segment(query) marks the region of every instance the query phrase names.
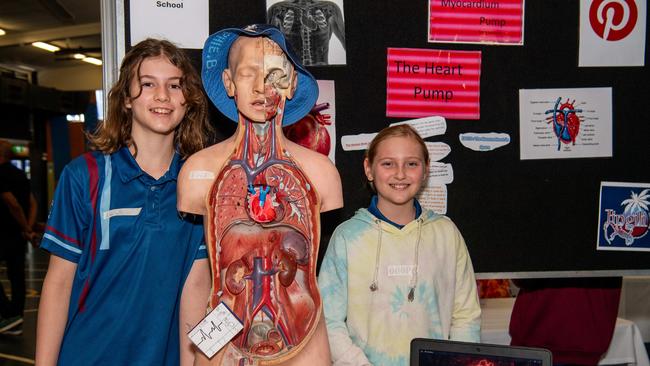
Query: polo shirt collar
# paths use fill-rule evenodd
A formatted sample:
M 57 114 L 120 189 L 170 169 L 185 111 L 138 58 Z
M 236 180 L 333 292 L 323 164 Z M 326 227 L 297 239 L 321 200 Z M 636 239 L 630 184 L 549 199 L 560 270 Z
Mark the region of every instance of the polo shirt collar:
M 121 179 L 125 183 L 144 175 L 147 175 L 140 167 L 133 156 L 130 152 L 128 147 L 123 147 L 112 155 L 115 160 L 114 165 L 119 167 L 118 171 Z M 181 167 L 181 162 L 180 155 L 175 151 L 172 161 L 168 170 L 158 181 L 163 182 L 169 180 L 177 180 L 178 174 Z

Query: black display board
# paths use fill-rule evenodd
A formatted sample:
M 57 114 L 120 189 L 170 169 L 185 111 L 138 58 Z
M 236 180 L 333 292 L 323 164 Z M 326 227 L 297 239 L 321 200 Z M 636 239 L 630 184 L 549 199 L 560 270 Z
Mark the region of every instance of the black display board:
M 365 187 L 362 169 L 363 151 L 346 152 L 341 149 L 340 136 L 378 131 L 390 123 L 402 120 L 386 118 L 386 47 L 468 50 L 480 50 L 482 54 L 480 120 L 447 120 L 447 134 L 426 139 L 448 143 L 453 151 L 443 160 L 454 165 L 454 182 L 448 186 L 448 215 L 457 225 L 465 238 L 477 273 L 517 276 L 538 276 L 550 273 L 579 276 L 642 273 L 650 272 L 650 252 L 628 252 L 596 251 L 598 197 L 600 181 L 650 182 L 650 122 L 650 92 L 648 67 L 578 67 L 579 1 L 559 0 L 528 0 L 525 4 L 525 38 L 523 46 L 496 46 L 465 44 L 436 44 L 427 42 L 428 4 L 426 0 L 390 1 L 344 0 L 347 65 L 309 68 L 317 79 L 334 80 L 336 93 L 336 165 L 342 177 L 345 206 L 340 214 L 341 220 L 350 217 L 356 209 L 367 206 L 370 196 Z M 579 88 L 584 87 L 613 87 L 613 158 L 519 160 L 519 89 L 556 88 Z M 210 0 L 210 33 L 231 26 L 238 26 L 265 21 L 265 1 L 226 1 Z M 462 146 L 457 135 L 466 132 L 501 132 L 511 134 L 511 144 L 489 152 L 476 152 Z M 230 135 L 236 126 L 212 108 L 212 118 L 222 138 Z M 187 50 L 200 68 L 200 50 Z M 126 6 L 127 42 L 128 46 L 128 0 Z M 649 49 L 646 36 L 646 63 Z

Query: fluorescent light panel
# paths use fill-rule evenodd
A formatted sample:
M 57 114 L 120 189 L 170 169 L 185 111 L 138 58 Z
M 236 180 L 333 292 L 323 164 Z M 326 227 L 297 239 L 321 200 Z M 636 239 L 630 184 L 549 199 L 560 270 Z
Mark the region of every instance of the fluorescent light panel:
M 60 50 L 60 48 L 56 46 L 43 42 L 39 42 L 41 41 L 37 42 L 33 42 L 32 45 L 32 46 L 46 50 L 50 52 L 55 52 Z
M 102 60 L 96 58 L 90 57 L 86 57 L 82 59 L 82 61 L 96 65 L 101 66 L 102 64 Z
M 0 36 L 2 36 L 6 34 L 6 31 L 5 30 L 0 28 Z
M 74 59 L 81 60 L 82 60 L 87 57 L 85 55 L 80 53 L 77 53 L 73 55 Z

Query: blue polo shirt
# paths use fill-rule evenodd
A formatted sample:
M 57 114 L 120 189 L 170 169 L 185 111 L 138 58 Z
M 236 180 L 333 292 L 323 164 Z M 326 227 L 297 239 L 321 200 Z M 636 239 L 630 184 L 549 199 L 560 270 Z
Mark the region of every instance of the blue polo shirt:
M 177 176 L 182 164 L 179 155 L 175 154 L 169 170 L 157 180 L 142 171 L 126 147 L 112 154 L 88 153 L 74 160 L 64 169 L 58 184 L 41 247 L 53 254 L 77 264 L 72 290 L 67 323 L 60 351 L 59 365 L 177 365 L 179 361 L 179 310 L 182 287 L 194 260 L 207 257 L 203 236 L 203 225 L 182 220 L 177 213 L 176 204 Z

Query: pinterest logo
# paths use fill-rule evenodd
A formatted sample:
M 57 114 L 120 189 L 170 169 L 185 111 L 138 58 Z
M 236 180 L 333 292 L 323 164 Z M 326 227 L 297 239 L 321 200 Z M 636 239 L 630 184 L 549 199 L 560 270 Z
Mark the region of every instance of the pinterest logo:
M 631 33 L 637 21 L 638 11 L 634 0 L 594 0 L 591 5 L 589 11 L 589 19 L 592 28 L 598 36 L 608 41 L 617 41 L 623 39 Z

